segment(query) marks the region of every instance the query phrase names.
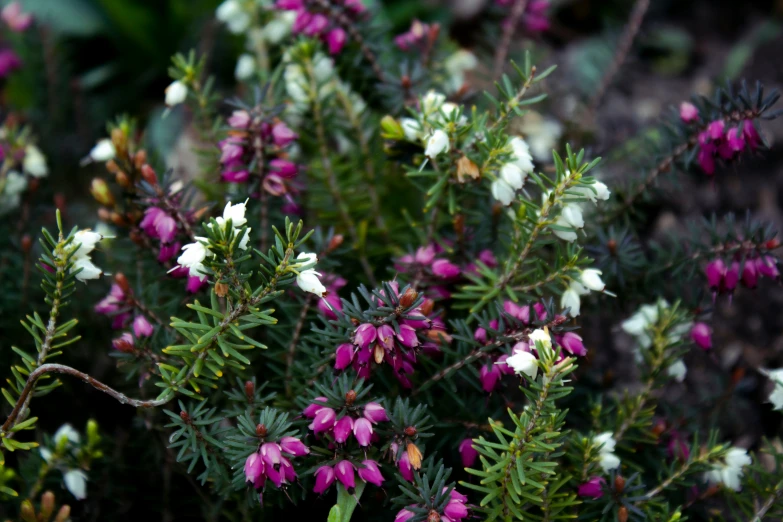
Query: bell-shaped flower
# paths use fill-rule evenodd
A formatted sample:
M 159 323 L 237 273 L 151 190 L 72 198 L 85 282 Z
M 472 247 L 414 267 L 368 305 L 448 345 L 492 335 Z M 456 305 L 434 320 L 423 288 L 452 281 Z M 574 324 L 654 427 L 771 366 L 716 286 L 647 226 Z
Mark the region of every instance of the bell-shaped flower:
M 327 407 L 323 407 L 316 413 L 312 423 L 308 427 L 317 434 L 327 431 L 333 428 L 335 424 L 336 415 L 334 410 Z
M 443 130 L 437 129 L 432 134 L 427 140 L 426 144 L 425 153 L 426 156 L 432 159 L 436 158 L 439 154 L 448 152 L 450 147 L 449 137 Z
M 186 100 L 188 92 L 188 87 L 181 81 L 173 81 L 165 90 L 165 104 L 169 107 L 173 107 L 182 103 Z
M 502 179 L 498 178 L 491 183 L 491 193 L 493 197 L 503 205 L 506 206 L 512 202 L 516 194 L 514 188 Z
M 338 444 L 342 444 L 346 442 L 353 428 L 354 422 L 350 416 L 346 415 L 338 419 L 334 424 L 333 433 L 334 439 Z
M 347 490 L 353 490 L 355 487 L 355 469 L 353 464 L 350 461 L 342 460 L 336 464 L 334 470 L 336 479 L 340 481 Z
M 303 456 L 310 453 L 309 448 L 296 437 L 288 436 L 280 439 L 279 444 L 282 451 L 295 457 Z
M 370 445 L 373 432 L 372 424 L 367 418 L 357 418 L 353 424 L 353 434 L 360 446 L 365 447 Z
M 296 279 L 297 285 L 303 290 L 314 294 L 322 298 L 326 292 L 326 288 L 321 282 L 319 278 L 321 274 L 313 269 L 308 269 L 299 272 Z
M 523 374 L 532 379 L 536 378 L 538 371 L 538 366 L 536 357 L 532 353 L 520 351 L 509 357 L 505 362 L 508 366 L 512 368 L 516 374 Z
M 582 271 L 580 279 L 582 285 L 589 290 L 600 292 L 605 289 L 605 284 L 600 277 L 602 273 L 600 270 L 594 269 L 587 269 Z
M 116 150 L 114 144 L 110 139 L 105 138 L 98 141 L 96 145 L 91 150 L 89 154 L 90 158 L 91 159 L 96 162 L 106 162 L 114 158 L 116 154 Z
M 374 402 L 368 402 L 364 407 L 363 416 L 367 419 L 374 423 L 387 421 L 389 420 L 386 411 L 383 406 L 378 403 Z
M 360 478 L 366 482 L 380 487 L 385 480 L 377 464 L 374 460 L 369 459 L 362 461 L 363 467 L 359 468 L 357 472 Z
M 334 469 L 330 466 L 321 466 L 316 471 L 314 475 L 315 477 L 315 485 L 313 491 L 316 493 L 320 494 L 326 491 L 335 481 L 335 474 Z

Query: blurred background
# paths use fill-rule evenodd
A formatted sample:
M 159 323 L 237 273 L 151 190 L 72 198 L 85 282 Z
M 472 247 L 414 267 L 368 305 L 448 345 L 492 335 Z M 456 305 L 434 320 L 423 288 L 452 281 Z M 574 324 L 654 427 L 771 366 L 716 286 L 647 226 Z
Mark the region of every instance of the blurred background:
M 10 340 L 21 336 L 19 310 L 43 309 L 34 284 L 19 276 L 23 259 L 20 243 L 24 233 L 35 237 L 41 226 L 52 227 L 53 207 L 67 203 L 67 223 L 95 224 L 95 205 L 86 188 L 99 167 L 79 167 L 96 140 L 105 135 L 106 121 L 124 113 L 135 116 L 145 131 L 148 149 L 161 165 L 197 161 L 187 153 L 188 121 L 179 110 L 163 118 L 163 92 L 170 79 L 167 72 L 173 54 L 194 49 L 208 57 L 208 71 L 215 76 L 219 93 L 250 96 L 237 89 L 234 74 L 236 59 L 243 49 L 243 38 L 231 34 L 213 18 L 219 0 L 21 0 L 22 7 L 36 17 L 32 30 L 1 36 L 20 56 L 23 66 L 5 79 L 2 107 L 33 125 L 52 172 L 12 236 L 0 238 L 0 290 L 7 296 L 0 311 L 0 361 L 10 357 Z M 715 86 L 744 79 L 761 81 L 770 89 L 783 87 L 783 0 L 746 0 L 742 2 L 719 2 L 712 0 L 652 0 L 630 53 L 595 106 L 595 117 L 588 120 L 582 116 L 611 62 L 635 2 L 628 0 L 551 0 L 548 29 L 536 37 L 514 40 L 509 58 L 519 58 L 523 49 L 531 49 L 541 69 L 555 62 L 559 68 L 546 83 L 550 96 L 541 113 L 562 127 L 561 140 L 579 143 L 607 159 L 606 174 L 618 178 L 635 173 L 633 155 L 656 131 L 648 131 L 664 111 L 695 94 L 710 94 Z M 91 417 L 98 419 L 103 432 L 113 439 L 115 454 L 98 463 L 96 477 L 103 476 L 90 500 L 75 511 L 80 520 L 130 520 L 148 510 L 163 513 L 164 520 L 201 519 L 190 477 L 178 471 L 145 468 L 146 454 L 163 451 L 162 444 L 151 447 L 136 442 L 129 427 L 146 419 L 129 408 L 118 408 L 110 398 L 71 380 L 57 392 L 36 404 L 42 429 L 53 431 L 66 420 L 80 427 Z M 686 180 L 671 198 L 651 209 L 650 237 L 662 235 L 674 228 L 683 217 L 745 209 L 783 229 L 783 118 L 765 125 L 765 138 L 771 146 L 764 156 L 746 161 L 716 185 Z M 473 85 L 487 88 L 499 32 L 495 0 L 378 0 L 378 21 L 393 35 L 407 31 L 413 19 L 439 23 L 451 39 L 480 57 Z M 740 294 L 731 307 L 725 305 L 715 334 L 724 348 L 713 356 L 728 369 L 740 357 L 759 366 L 783 366 L 783 339 L 780 288 L 768 288 Z M 68 360 L 102 381 L 119 382 L 122 378 L 107 353 L 106 322 L 91 314 L 92 305 L 106 290 L 94 284 L 85 294 L 83 316 L 94 318 L 96 326 L 83 325 L 84 340 Z M 747 396 L 748 408 L 736 410 L 744 422 L 733 431 L 754 441 L 778 424 L 756 406 L 763 395 L 755 376 L 737 375 L 739 393 Z M 608 322 L 585 326 L 585 337 L 597 345 L 610 342 Z M 166 462 L 167 455 L 153 455 Z

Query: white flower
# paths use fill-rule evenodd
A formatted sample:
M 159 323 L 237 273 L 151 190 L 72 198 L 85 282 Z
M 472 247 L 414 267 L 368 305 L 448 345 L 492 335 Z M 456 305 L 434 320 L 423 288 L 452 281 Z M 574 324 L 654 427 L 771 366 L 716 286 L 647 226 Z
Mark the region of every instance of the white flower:
M 250 80 L 254 75 L 256 71 L 256 61 L 253 55 L 246 53 L 244 53 L 238 57 L 235 69 L 235 78 L 240 81 Z
M 207 246 L 198 241 L 193 243 L 187 244 L 182 247 L 183 253 L 178 257 L 177 262 L 179 266 L 189 268 L 189 276 L 198 277 L 203 280 L 206 276 L 206 269 L 203 264 L 208 252 Z
M 616 441 L 613 437 L 613 432 L 604 432 L 595 436 L 592 441 L 595 446 L 599 446 L 599 463 L 605 473 L 620 466 L 620 460 L 614 453 L 616 445 Z
M 560 217 L 570 226 L 577 229 L 580 229 L 584 227 L 584 221 L 581 207 L 578 204 L 570 203 L 564 205 L 561 211 Z
M 531 344 L 535 346 L 539 343 L 546 349 L 551 349 L 552 347 L 551 337 L 547 331 L 540 329 L 535 329 L 529 336 L 529 340 Z
M 50 450 L 44 447 L 40 447 L 39 450 L 41 456 L 45 462 L 50 462 L 52 458 L 53 454 Z
M 45 177 L 48 173 L 48 168 L 45 157 L 38 147 L 34 145 L 27 145 L 25 148 L 25 154 L 23 160 L 23 170 L 33 176 L 37 178 Z
M 532 157 L 530 153 L 528 144 L 521 138 L 515 136 L 508 142 L 512 149 L 512 153 L 514 157 L 513 163 L 516 164 L 525 174 L 532 172 L 534 168 L 532 161 Z
M 748 455 L 746 449 L 735 447 L 729 450 L 724 460 L 723 464 L 716 465 L 714 469 L 705 474 L 705 479 L 714 484 L 723 484 L 728 488 L 738 492 L 741 488 L 741 482 L 740 480 L 743 475 L 743 467 L 751 464 L 752 460 Z
M 240 240 L 238 244 L 238 248 L 242 250 L 246 250 L 249 241 L 251 228 L 249 226 L 245 231 L 243 236 L 241 240 Z
M 25 176 L 16 171 L 11 171 L 7 174 L 3 192 L 5 195 L 14 196 L 21 194 L 27 187 L 27 180 Z
M 65 441 L 73 443 L 75 445 L 79 445 L 81 441 L 81 437 L 78 431 L 75 430 L 70 424 L 66 423 L 61 426 L 55 433 L 53 437 L 55 445 L 65 444 L 64 440 Z
M 318 261 L 317 254 L 311 253 L 302 252 L 298 254 L 296 259 L 302 261 L 299 261 L 298 265 L 303 268 L 313 268 Z
M 505 206 L 509 205 L 515 196 L 515 190 L 507 183 L 501 179 L 497 179 L 491 183 L 491 192 L 493 197 Z
M 421 105 L 422 112 L 426 115 L 429 115 L 440 109 L 446 99 L 445 95 L 430 89 L 422 98 Z
M 300 272 L 296 279 L 297 284 L 303 291 L 310 292 L 321 297 L 326 293 L 326 289 L 319 279 L 320 274 L 313 269 L 308 269 Z
M 569 315 L 572 317 L 577 317 L 580 313 L 580 307 L 581 303 L 580 296 L 576 291 L 569 287 L 566 291 L 562 294 L 560 304 L 561 308 L 564 309 L 569 308 Z
M 274 18 L 267 23 L 262 30 L 264 39 L 272 44 L 278 44 L 291 33 L 292 27 L 297 15 L 297 11 L 278 11 Z
M 71 269 L 71 273 L 81 269 L 81 271 L 75 275 L 75 278 L 85 283 L 87 280 L 98 279 L 102 273 L 102 270 L 92 263 L 89 257 L 85 257 L 76 260 Z
M 182 81 L 173 81 L 165 90 L 165 103 L 168 107 L 172 107 L 182 103 L 186 100 L 188 92 L 187 86 Z
M 87 497 L 86 490 L 87 480 L 87 476 L 84 471 L 77 469 L 71 469 L 64 473 L 64 480 L 65 486 L 77 500 L 82 500 Z
M 681 383 L 684 381 L 687 373 L 687 367 L 682 359 L 678 359 L 672 364 L 668 367 L 666 371 L 668 376 L 673 377 L 676 382 Z
M 444 102 L 440 107 L 438 112 L 433 118 L 436 122 L 443 123 L 451 119 L 456 117 L 460 110 L 460 106 L 451 102 Z M 467 115 L 461 114 L 456 121 L 458 125 L 466 125 L 468 121 Z
M 593 203 L 597 203 L 598 200 L 607 201 L 612 193 L 605 184 L 597 180 L 594 184 L 575 187 L 570 190 L 580 195 L 589 199 Z
M 447 82 L 450 91 L 455 91 L 461 88 L 465 81 L 465 72 L 476 68 L 478 64 L 478 60 L 472 52 L 464 49 L 460 49 L 444 60 L 444 68 L 449 77 Z
M 251 20 L 249 15 L 243 8 L 238 0 L 225 0 L 216 10 L 216 18 L 227 25 L 229 31 L 235 34 L 243 33 L 250 26 Z
M 770 379 L 774 384 L 774 388 L 768 397 L 768 401 L 773 404 L 773 409 L 777 411 L 783 410 L 783 368 L 778 368 L 780 369 L 768 370 L 761 369 L 760 371 Z
M 516 374 L 524 374 L 531 379 L 535 379 L 538 371 L 538 366 L 536 357 L 531 352 L 518 352 L 506 359 L 506 364 L 513 369 Z
M 517 190 L 521 189 L 526 179 L 526 173 L 515 164 L 513 163 L 505 163 L 500 170 L 500 176 L 508 185 Z
M 226 224 L 229 219 L 232 221 L 232 227 L 236 229 L 241 227 L 247 223 L 247 219 L 245 218 L 246 208 L 246 201 L 241 203 L 235 204 L 234 205 L 229 201 L 224 209 L 223 216 L 216 218 L 216 220 L 219 226 L 224 229 Z
M 114 158 L 116 154 L 116 150 L 112 141 L 108 138 L 104 138 L 97 142 L 97 143 L 90 151 L 89 155 L 92 160 L 98 162 L 106 162 Z
M 421 127 L 418 122 L 418 121 L 412 118 L 400 118 L 400 124 L 406 139 L 410 141 L 416 141 L 421 138 L 422 131 Z
M 603 291 L 605 287 L 605 283 L 602 281 L 600 275 L 603 273 L 599 270 L 595 269 L 587 269 L 582 271 L 580 279 L 581 279 L 581 284 L 586 288 L 590 290 L 599 292 Z
M 102 238 L 101 234 L 88 230 L 80 230 L 74 234 L 74 237 L 71 244 L 75 246 L 78 244 L 79 246 L 72 258 L 77 260 L 86 257 L 94 250 L 96 245 Z
M 572 230 L 552 229 L 552 232 L 558 237 L 566 241 L 571 242 L 575 241 L 578 237 L 576 231 Z M 556 220 L 554 224 L 559 227 L 570 227 L 570 225 L 561 214 Z
M 448 152 L 450 145 L 448 135 L 442 130 L 439 129 L 434 131 L 432 135 L 428 138 L 425 151 L 425 155 L 433 159 L 442 153 Z

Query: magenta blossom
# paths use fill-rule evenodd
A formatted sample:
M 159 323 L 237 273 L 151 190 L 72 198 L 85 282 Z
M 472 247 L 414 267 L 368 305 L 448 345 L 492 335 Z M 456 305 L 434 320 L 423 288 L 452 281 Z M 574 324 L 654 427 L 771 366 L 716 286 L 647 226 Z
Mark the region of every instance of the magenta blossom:
M 355 488 L 355 467 L 350 461 L 342 460 L 336 464 L 334 469 L 337 480 L 341 482 L 346 489 L 350 492 Z
M 354 421 L 353 426 L 353 434 L 360 446 L 364 447 L 369 446 L 373 432 L 372 424 L 367 418 L 359 418 Z
M 473 448 L 473 439 L 467 438 L 460 443 L 459 448 L 459 452 L 461 457 L 462 463 L 464 468 L 469 468 L 473 467 L 478 456 L 478 452 Z
M 279 443 L 282 451 L 295 457 L 303 456 L 310 453 L 309 448 L 297 438 L 289 436 L 281 439 Z
M 329 466 L 320 466 L 315 473 L 315 485 L 313 491 L 316 493 L 320 494 L 326 491 L 335 481 L 335 473 L 333 468 Z
M 698 322 L 693 324 L 690 334 L 692 340 L 705 351 L 712 348 L 711 329 L 708 325 L 702 322 Z
M 366 482 L 380 487 L 385 480 L 381 472 L 377 463 L 373 460 L 368 459 L 362 462 L 363 467 L 359 468 L 357 472 L 360 478 Z
M 580 356 L 585 356 L 587 352 L 586 348 L 585 348 L 581 337 L 577 334 L 573 332 L 567 332 L 560 338 L 559 343 L 563 348 L 565 350 L 573 355 Z
M 596 499 L 603 497 L 603 484 L 605 484 L 605 480 L 603 477 L 593 476 L 587 482 L 580 485 L 577 494 L 582 497 Z
M 365 405 L 364 410 L 364 417 L 374 423 L 383 422 L 389 420 L 384 407 L 379 404 L 375 402 L 370 402 Z
M 330 430 L 334 427 L 336 415 L 333 409 L 327 407 L 323 407 L 316 413 L 312 423 L 308 427 L 317 434 Z
M 479 372 L 482 387 L 485 392 L 490 393 L 495 389 L 497 382 L 501 376 L 501 371 L 494 363 L 482 365 Z
M 332 433 L 335 441 L 339 444 L 342 444 L 346 442 L 353 428 L 354 422 L 350 416 L 346 415 L 337 420 L 334 424 Z
M 148 337 L 152 335 L 154 330 L 153 327 L 145 317 L 140 315 L 134 319 L 133 323 L 133 327 L 134 333 L 136 337 Z
M 8 76 L 13 72 L 21 67 L 22 63 L 20 57 L 12 50 L 7 48 L 5 49 L 0 49 L 0 78 L 4 78 Z
M 29 28 L 33 21 L 33 17 L 31 13 L 23 13 L 21 4 L 17 1 L 13 1 L 5 6 L 0 14 L 0 16 L 12 32 L 22 32 Z
M 694 122 L 698 120 L 699 114 L 698 110 L 692 103 L 686 102 L 682 102 L 680 106 L 679 114 L 682 121 L 689 124 Z

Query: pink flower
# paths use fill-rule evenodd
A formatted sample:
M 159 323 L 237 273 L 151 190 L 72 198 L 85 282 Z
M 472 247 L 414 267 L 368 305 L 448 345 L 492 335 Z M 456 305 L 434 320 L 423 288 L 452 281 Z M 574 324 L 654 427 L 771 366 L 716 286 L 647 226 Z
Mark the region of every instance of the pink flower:
M 342 460 L 335 465 L 335 476 L 343 485 L 347 490 L 351 491 L 355 486 L 355 470 L 353 465 L 350 461 Z
M 342 303 L 340 297 L 329 288 L 327 287 L 329 292 L 326 296 L 319 300 L 317 305 L 320 312 L 328 319 L 332 320 L 337 319 L 337 312 L 342 312 Z
M 236 110 L 232 112 L 232 114 L 227 121 L 229 125 L 234 128 L 241 129 L 245 129 L 250 125 L 251 119 L 249 112 L 245 110 Z
M 343 48 L 345 44 L 347 39 L 345 31 L 341 27 L 336 27 L 329 31 L 326 36 L 326 41 L 330 54 L 333 55 L 339 54 Z
M 321 433 L 332 429 L 335 424 L 336 415 L 334 410 L 327 407 L 323 407 L 316 412 L 313 422 L 308 427 L 316 433 Z
M 345 443 L 349 436 L 352 430 L 354 423 L 353 419 L 350 416 L 346 415 L 337 420 L 334 424 L 333 434 L 335 442 L 341 444 Z
M 758 271 L 762 276 L 774 279 L 776 279 L 780 276 L 777 266 L 777 262 L 775 258 L 771 256 L 762 256 L 756 260 L 756 267 Z
M 121 304 L 124 303 L 126 297 L 124 292 L 120 286 L 116 283 L 111 286 L 109 294 L 103 299 L 97 303 L 94 309 L 98 313 L 106 315 L 118 311 Z
M 282 10 L 295 10 L 302 9 L 304 6 L 303 0 L 276 0 L 275 7 Z
M 744 140 L 748 145 L 751 150 L 754 150 L 761 146 L 762 142 L 761 138 L 752 121 L 750 120 L 745 120 L 742 124 L 742 131 Z
M 721 259 L 715 259 L 707 264 L 705 268 L 705 272 L 708 282 L 709 287 L 714 290 L 716 290 L 720 288 L 722 282 L 726 272 L 726 267 L 724 263 Z
M 228 183 L 243 183 L 248 181 L 250 174 L 247 169 L 234 170 L 232 166 L 232 168 L 221 171 L 221 180 Z
M 325 31 L 329 24 L 328 18 L 322 14 L 315 14 L 310 18 L 309 22 L 302 32 L 308 36 L 316 36 L 320 35 L 324 31 Z
M 314 475 L 315 477 L 315 481 L 314 492 L 320 494 L 324 492 L 333 484 L 335 477 L 334 469 L 329 466 L 321 466 L 316 471 Z
M 208 285 L 206 278 L 202 279 L 197 276 L 188 276 L 188 280 L 187 283 L 186 288 L 189 293 L 196 293 L 200 291 L 204 287 Z
M 503 304 L 504 311 L 508 314 L 524 323 L 525 324 L 529 324 L 530 320 L 530 307 L 527 305 L 521 306 L 509 300 L 505 300 Z
M 712 152 L 705 148 L 706 147 L 701 147 L 698 154 L 697 159 L 702 170 L 708 175 L 713 175 L 715 172 L 715 161 L 713 157 Z
M 11 49 L 0 49 L 0 78 L 4 78 L 11 74 L 14 71 L 20 68 L 22 64 L 21 60 L 17 54 Z
M 692 340 L 705 351 L 711 349 L 712 345 L 711 334 L 711 328 L 706 324 L 702 322 L 698 322 L 693 324 L 690 334 Z
M 394 522 L 406 522 L 410 519 L 415 516 L 415 513 L 404 508 L 398 512 L 394 520 Z
M 369 323 L 365 323 L 356 328 L 354 340 L 356 345 L 363 349 L 369 347 L 370 344 L 376 340 L 377 334 L 377 330 L 375 326 Z
M 337 370 L 342 370 L 348 367 L 351 363 L 353 359 L 354 355 L 354 346 L 351 344 L 345 343 L 338 346 L 336 350 L 335 359 L 335 363 L 334 368 Z
M 13 1 L 4 7 L 0 15 L 4 21 L 13 32 L 23 32 L 32 24 L 33 18 L 32 14 L 23 12 L 21 4 L 17 1 Z
M 125 332 L 118 338 L 112 340 L 112 344 L 113 348 L 121 352 L 128 353 L 133 352 L 134 348 L 134 340 L 132 336 L 129 332 Z
M 178 253 L 181 248 L 181 242 L 175 242 L 169 244 L 161 243 L 158 258 L 158 262 L 163 263 L 167 262 L 171 259 Z
M 398 468 L 400 473 L 405 480 L 409 482 L 413 482 L 413 468 L 411 464 L 408 456 L 407 451 L 403 450 L 402 455 L 397 462 Z
M 461 502 L 456 500 L 451 500 L 444 509 L 443 514 L 453 520 L 460 520 L 468 515 L 468 510 L 466 506 Z
M 274 144 L 279 147 L 284 147 L 298 139 L 298 134 L 290 129 L 284 122 L 277 122 L 272 128 L 272 136 Z
M 448 279 L 453 278 L 459 276 L 460 272 L 460 268 L 449 261 L 445 259 L 439 259 L 434 261 L 432 265 L 432 270 L 433 274 L 439 277 L 444 279 Z
M 708 125 L 707 130 L 708 135 L 711 140 L 716 141 L 722 139 L 724 135 L 725 124 L 723 120 L 715 120 Z
M 287 188 L 284 179 L 276 174 L 270 173 L 263 178 L 262 185 L 263 189 L 268 193 L 274 196 L 281 196 L 287 192 Z
M 535 309 L 536 316 L 539 321 L 546 321 L 547 315 L 546 309 L 544 305 L 542 303 L 538 302 L 533 305 L 534 311 Z
M 358 418 L 353 424 L 353 433 L 360 446 L 364 447 L 369 446 L 373 431 L 371 422 L 365 418 Z
M 582 497 L 597 499 L 603 497 L 603 489 L 602 485 L 606 482 L 603 478 L 598 476 L 593 476 L 585 483 L 579 486 L 578 491 L 578 495 Z
M 284 482 L 291 483 L 296 480 L 297 475 L 293 466 L 289 459 L 282 457 L 281 460 L 280 470 L 282 471 L 284 478 Z
M 142 337 L 148 337 L 152 335 L 154 330 L 153 327 L 145 317 L 140 315 L 134 319 L 133 323 L 133 327 L 134 333 L 137 338 Z
M 368 483 L 370 483 L 380 487 L 385 480 L 385 479 L 382 475 L 377 463 L 373 460 L 368 459 L 363 461 L 362 463 L 364 467 L 358 469 L 358 474 L 361 479 Z
M 467 438 L 460 443 L 459 448 L 459 452 L 461 456 L 463 467 L 468 468 L 473 467 L 474 464 L 478 456 L 478 452 L 473 448 L 473 439 Z
M 384 346 L 387 350 L 391 350 L 394 346 L 394 341 L 395 333 L 393 328 L 387 324 L 383 324 L 377 328 L 377 338 L 378 342 Z
M 255 452 L 248 456 L 244 465 L 244 471 L 247 482 L 255 483 L 264 472 L 264 463 L 258 452 Z
M 386 412 L 383 406 L 378 403 L 374 402 L 370 402 L 365 405 L 363 414 L 365 418 L 369 420 L 374 423 L 387 421 L 389 420 Z
M 312 19 L 313 15 L 303 8 L 302 8 L 297 11 L 297 16 L 292 27 L 292 31 L 296 34 L 304 32 L 304 31 L 310 23 Z
M 688 123 L 692 123 L 698 120 L 699 114 L 698 110 L 692 103 L 686 102 L 682 102 L 680 106 L 680 117 L 683 122 Z
M 680 433 L 676 430 L 672 432 L 671 437 L 667 446 L 667 450 L 669 457 L 678 459 L 684 462 L 689 459 L 690 453 L 688 446 Z
M 759 275 L 756 262 L 751 259 L 747 259 L 743 267 L 741 278 L 744 285 L 749 288 L 755 288 L 757 285 Z
M 275 466 L 280 464 L 282 456 L 280 446 L 276 443 L 265 443 L 261 446 L 260 453 L 265 463 L 271 466 Z
M 419 345 L 419 342 L 416 334 L 416 330 L 411 326 L 404 324 L 399 326 L 400 333 L 397 336 L 397 338 L 402 345 L 408 348 L 413 348 Z
M 480 378 L 483 390 L 488 393 L 491 393 L 494 389 L 498 380 L 501 376 L 501 370 L 494 364 L 490 364 L 486 365 L 483 365 L 480 370 Z
M 726 271 L 723 281 L 723 287 L 726 291 L 731 292 L 735 289 L 739 280 L 739 263 L 734 260 L 731 265 Z
M 310 451 L 309 448 L 296 437 L 288 436 L 281 439 L 279 443 L 282 451 L 295 457 L 302 456 L 309 454 Z
M 560 343 L 563 349 L 576 356 L 583 356 L 587 354 L 587 351 L 580 336 L 572 332 L 567 332 L 561 337 Z

